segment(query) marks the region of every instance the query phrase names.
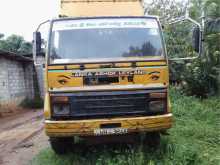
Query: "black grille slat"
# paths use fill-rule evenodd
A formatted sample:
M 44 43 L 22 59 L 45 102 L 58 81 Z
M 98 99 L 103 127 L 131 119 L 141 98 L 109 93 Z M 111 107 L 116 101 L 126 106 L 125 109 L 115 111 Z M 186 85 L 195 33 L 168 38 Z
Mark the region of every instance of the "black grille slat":
M 92 101 L 98 101 L 113 100 L 126 100 L 129 98 L 122 98 L 124 97 L 119 98 L 121 97 L 117 97 L 115 98 L 99 98 L 101 99 L 97 98 L 96 99 L 94 98 L 84 98 L 75 100 L 75 102 L 80 102 L 87 101 L 85 102 Z M 130 97 L 130 99 L 145 99 L 147 98 L 143 96 L 141 97 Z
M 117 116 L 124 115 L 124 113 L 120 112 L 115 112 L 114 114 L 112 113 L 103 113 L 99 112 L 101 113 L 96 113 L 90 114 L 92 113 L 87 113 L 75 114 L 74 117 L 95 117 L 93 116 L 97 117 L 102 116 L 102 117 Z M 147 114 L 142 111 L 135 111 L 136 116 L 137 115 L 142 115 Z M 127 112 L 126 115 L 133 115 L 134 113 L 135 112 Z
M 131 107 L 135 107 L 135 105 L 108 105 L 110 106 L 104 105 L 95 106 L 91 105 L 93 106 L 85 106 L 86 108 L 91 109 L 104 108 L 124 108 L 127 107 L 125 108 Z
M 139 93 L 135 91 L 131 92 L 120 92 L 116 91 L 118 92 L 98 92 L 93 95 L 89 94 L 91 93 L 87 93 L 84 95 L 78 95 L 72 96 L 70 97 L 71 103 L 71 116 L 74 117 L 93 117 L 91 118 L 107 117 L 123 115 L 143 115 L 147 113 L 148 111 L 148 99 L 149 101 L 148 93 Z
M 81 102 L 76 101 L 75 103 L 77 107 L 77 103 L 79 105 L 83 104 L 87 106 L 87 107 L 90 106 L 95 106 L 104 105 L 108 106 L 113 105 L 117 106 L 118 104 L 118 106 L 123 105 L 132 105 L 130 104 L 137 106 L 139 105 L 137 104 L 143 104 L 145 101 L 145 103 L 148 101 L 146 101 L 142 99 L 143 100 L 108 100 L 102 101 L 104 100 L 99 101 L 95 101 Z

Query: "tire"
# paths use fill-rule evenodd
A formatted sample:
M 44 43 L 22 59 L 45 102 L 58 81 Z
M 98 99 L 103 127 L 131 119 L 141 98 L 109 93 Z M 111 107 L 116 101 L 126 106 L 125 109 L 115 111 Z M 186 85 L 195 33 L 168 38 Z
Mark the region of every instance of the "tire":
M 52 148 L 56 154 L 61 155 L 69 152 L 72 151 L 74 143 L 74 138 L 65 138 L 61 137 L 63 138 L 58 137 L 60 138 L 54 137 L 50 137 L 49 142 L 50 140 L 50 144 Z
M 143 144 L 151 148 L 155 148 L 155 149 L 159 147 L 160 145 L 160 133 L 158 132 L 149 132 L 151 133 L 146 133 L 144 139 L 143 143 L 145 143 Z

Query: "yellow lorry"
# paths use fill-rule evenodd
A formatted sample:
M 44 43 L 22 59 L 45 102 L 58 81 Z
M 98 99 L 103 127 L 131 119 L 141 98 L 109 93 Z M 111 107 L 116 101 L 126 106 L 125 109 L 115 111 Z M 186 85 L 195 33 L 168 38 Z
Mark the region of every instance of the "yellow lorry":
M 45 79 L 45 85 L 46 89 L 45 96 L 44 114 L 45 118 L 45 130 L 50 139 L 51 146 L 58 154 L 65 153 L 72 146 L 75 136 L 86 137 L 107 137 L 114 136 L 119 138 L 122 136 L 127 136 L 134 133 L 143 133 L 147 132 L 158 140 L 162 131 L 169 129 L 172 125 L 172 116 L 168 94 L 169 79 L 168 60 L 160 23 L 158 17 L 154 16 L 145 16 L 143 7 L 139 0 L 61 0 L 60 18 L 51 20 L 48 41 L 46 50 Z M 36 55 L 40 51 L 41 39 L 40 32 L 36 32 L 34 40 L 34 50 Z

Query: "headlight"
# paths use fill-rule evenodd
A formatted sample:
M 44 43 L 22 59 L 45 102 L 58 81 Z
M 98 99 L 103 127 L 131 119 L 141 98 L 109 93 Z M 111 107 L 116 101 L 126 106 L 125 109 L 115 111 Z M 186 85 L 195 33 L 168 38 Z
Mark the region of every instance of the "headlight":
M 54 115 L 59 115 L 63 116 L 64 115 L 68 115 L 70 112 L 70 106 L 69 105 L 61 104 L 55 104 L 53 107 L 53 111 Z
M 149 106 L 151 112 L 156 112 L 154 113 L 159 112 L 165 112 L 166 104 L 164 100 L 159 100 L 155 101 L 150 101 Z

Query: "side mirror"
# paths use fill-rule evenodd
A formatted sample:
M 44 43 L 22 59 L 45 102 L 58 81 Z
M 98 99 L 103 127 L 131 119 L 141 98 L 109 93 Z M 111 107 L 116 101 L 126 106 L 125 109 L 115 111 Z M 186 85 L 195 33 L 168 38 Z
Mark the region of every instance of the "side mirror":
M 188 33 L 192 35 L 192 37 L 189 38 L 188 38 L 186 42 L 189 44 L 186 45 L 189 46 L 196 52 L 197 55 L 195 55 L 195 53 L 191 53 L 187 55 L 187 53 L 184 53 L 188 56 L 184 57 L 177 57 L 169 59 L 170 61 L 185 60 L 190 60 L 195 59 L 199 57 L 201 57 L 203 50 L 203 35 L 202 31 L 204 27 L 200 25 L 201 24 L 194 20 L 189 17 L 188 13 L 185 13 L 187 14 L 183 17 L 180 17 L 172 20 L 169 22 L 167 23 L 170 25 L 178 23 L 187 22 L 188 22 L 194 25 L 194 27 L 191 32 L 193 33 Z M 192 42 L 191 42 L 192 44 L 188 43 L 188 41 L 191 38 Z M 190 56 L 191 54 L 196 56 Z M 189 31 L 191 29 L 190 27 Z M 180 38 L 179 38 L 180 40 L 182 39 Z M 187 28 L 186 30 L 188 30 Z M 181 54 L 183 54 L 182 52 Z
M 43 45 L 46 43 L 45 40 L 41 39 L 44 38 L 44 33 L 42 36 L 41 33 L 39 31 L 41 27 L 42 29 L 42 25 L 50 25 L 47 23 L 51 22 L 48 20 L 46 21 L 45 21 L 40 24 L 39 24 L 37 28 L 33 34 L 33 57 L 35 65 L 42 65 L 42 60 L 39 60 L 42 58 L 37 58 L 37 56 L 39 57 L 43 56 L 41 57 L 45 57 L 45 51 L 44 53 L 45 49 L 44 51 L 45 48 L 42 48 L 42 44 Z M 44 26 L 44 28 L 47 28 L 44 30 L 48 30 L 48 26 Z M 43 61 L 45 61 L 44 59 Z
M 192 39 L 192 46 L 195 52 L 200 53 L 201 45 L 201 31 L 199 26 L 197 26 L 193 28 Z
M 34 35 L 34 45 L 35 51 L 34 49 L 36 56 L 40 54 L 41 52 L 41 43 L 42 45 L 41 40 L 41 33 L 39 32 L 34 32 L 33 37 Z

